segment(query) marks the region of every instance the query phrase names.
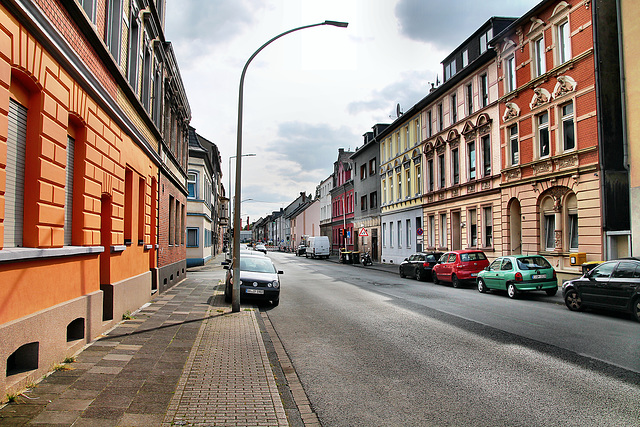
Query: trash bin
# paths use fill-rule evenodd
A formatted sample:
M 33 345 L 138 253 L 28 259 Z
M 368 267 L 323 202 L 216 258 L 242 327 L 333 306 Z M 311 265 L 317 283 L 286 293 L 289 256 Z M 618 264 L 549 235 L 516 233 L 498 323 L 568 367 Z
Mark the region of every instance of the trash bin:
M 352 251 L 352 258 L 353 264 L 359 264 L 360 262 L 360 252 L 358 252 L 354 251 L 353 253 Z
M 340 252 L 341 258 L 341 262 L 345 264 L 351 264 L 353 263 L 352 256 L 352 252 L 350 251 L 342 251 Z
M 593 261 L 589 262 L 586 262 L 581 265 L 582 269 L 582 273 L 583 275 L 587 273 L 594 268 L 602 263 L 604 261 Z

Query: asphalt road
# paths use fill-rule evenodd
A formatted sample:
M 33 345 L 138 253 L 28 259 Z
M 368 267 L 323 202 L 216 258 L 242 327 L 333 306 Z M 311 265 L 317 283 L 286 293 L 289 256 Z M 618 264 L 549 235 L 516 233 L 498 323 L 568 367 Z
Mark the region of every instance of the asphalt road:
M 503 294 L 480 294 L 474 289 L 458 289 L 421 282 L 374 270 L 296 257 L 291 254 L 269 253 L 279 268 L 284 271 L 280 306 L 273 308 L 263 307 L 291 359 L 312 405 L 324 426 L 436 425 L 495 426 L 499 425 L 542 426 L 574 425 L 579 426 L 640 426 L 640 324 L 627 316 L 598 313 L 574 313 L 541 295 L 511 301 Z

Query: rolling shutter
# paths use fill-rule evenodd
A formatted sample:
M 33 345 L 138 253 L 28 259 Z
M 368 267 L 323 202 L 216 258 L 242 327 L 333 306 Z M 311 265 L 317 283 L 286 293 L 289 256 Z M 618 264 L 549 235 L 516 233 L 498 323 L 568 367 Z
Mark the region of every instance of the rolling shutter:
M 64 231 L 64 245 L 68 246 L 72 245 L 72 216 L 73 194 L 73 183 L 74 161 L 74 156 L 75 140 L 70 136 L 68 136 L 67 149 L 67 162 L 66 171 L 65 194 L 65 208 Z
M 6 175 L 4 229 L 4 248 L 22 247 L 23 215 L 24 175 L 27 123 L 27 108 L 10 98 L 8 122 L 8 141 Z

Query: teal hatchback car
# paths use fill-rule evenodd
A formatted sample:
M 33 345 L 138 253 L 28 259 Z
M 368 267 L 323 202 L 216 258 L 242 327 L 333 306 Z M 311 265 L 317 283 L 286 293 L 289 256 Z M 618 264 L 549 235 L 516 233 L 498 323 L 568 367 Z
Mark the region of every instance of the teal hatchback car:
M 537 291 L 545 291 L 548 296 L 552 296 L 556 294 L 558 289 L 557 279 L 555 270 L 551 265 L 543 256 L 537 255 L 516 255 L 512 256 L 506 256 L 498 258 L 482 271 L 478 273 L 477 282 L 477 290 L 482 293 L 492 289 L 501 290 L 506 290 L 509 298 L 517 298 L 518 294 L 522 292 Z

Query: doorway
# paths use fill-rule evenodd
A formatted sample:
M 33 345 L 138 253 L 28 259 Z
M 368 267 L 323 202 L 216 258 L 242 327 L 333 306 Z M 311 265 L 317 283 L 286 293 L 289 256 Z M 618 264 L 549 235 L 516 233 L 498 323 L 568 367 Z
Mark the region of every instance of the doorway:
M 462 248 L 461 241 L 461 211 L 451 212 L 451 230 L 452 246 L 452 250 L 459 250 Z

